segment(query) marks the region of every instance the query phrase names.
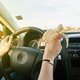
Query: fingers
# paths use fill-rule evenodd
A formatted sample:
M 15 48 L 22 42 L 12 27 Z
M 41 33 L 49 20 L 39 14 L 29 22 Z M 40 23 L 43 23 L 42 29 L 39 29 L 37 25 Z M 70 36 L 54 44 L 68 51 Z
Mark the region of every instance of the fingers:
M 55 42 L 59 40 L 61 41 L 61 38 L 63 38 L 63 35 L 61 34 L 55 34 L 57 35 L 53 35 L 50 39 L 49 37 L 49 42 Z
M 58 34 L 55 38 L 55 40 L 59 40 L 64 37 L 63 36 L 62 34 Z
M 13 39 L 13 36 L 10 36 L 8 42 L 10 45 Z
M 1 42 L 7 42 L 9 38 L 9 36 L 8 36 L 4 38 Z
M 13 37 L 14 36 L 8 36 L 4 38 L 1 42 L 1 43 L 5 43 L 6 42 L 10 44 L 11 44 Z

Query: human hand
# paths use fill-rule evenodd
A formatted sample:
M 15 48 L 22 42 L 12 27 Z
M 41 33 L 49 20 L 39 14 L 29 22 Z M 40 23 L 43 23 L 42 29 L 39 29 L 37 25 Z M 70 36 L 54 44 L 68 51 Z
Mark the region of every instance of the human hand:
M 43 59 L 50 59 L 48 60 L 52 59 L 53 60 L 58 56 L 62 49 L 61 42 L 62 35 L 61 34 L 58 34 L 54 35 L 54 39 L 53 37 L 50 38 L 45 47 L 44 56 L 43 54 Z
M 0 57 L 3 57 L 4 56 L 6 52 L 8 52 L 11 46 L 11 41 L 12 43 L 13 36 L 8 36 L 2 40 L 0 44 Z

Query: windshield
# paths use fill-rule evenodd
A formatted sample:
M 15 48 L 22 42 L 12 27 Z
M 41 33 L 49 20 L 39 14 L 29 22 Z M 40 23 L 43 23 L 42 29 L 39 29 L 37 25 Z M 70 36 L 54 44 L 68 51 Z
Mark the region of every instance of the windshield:
M 37 27 L 43 29 L 45 29 L 54 28 L 58 26 L 58 24 L 63 24 L 65 26 L 79 27 L 80 25 L 80 8 L 79 10 L 80 4 L 80 0 L 0 0 L 1 2 L 6 8 L 16 21 L 19 26 L 19 27 L 32 26 Z

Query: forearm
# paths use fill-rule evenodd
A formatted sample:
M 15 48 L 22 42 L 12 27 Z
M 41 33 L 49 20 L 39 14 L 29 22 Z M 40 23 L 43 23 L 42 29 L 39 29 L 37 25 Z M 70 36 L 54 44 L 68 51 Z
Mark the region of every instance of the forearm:
M 0 58 L 2 58 L 6 52 L 5 50 L 1 48 L 0 51 Z
M 2 58 L 8 51 L 9 50 L 5 47 L 1 47 L 0 50 L 0 58 Z
M 53 65 L 52 65 L 48 62 L 47 61 L 43 61 L 42 64 L 40 74 L 38 80 L 53 80 Z
M 0 58 L 1 58 L 10 50 L 12 39 L 13 41 L 13 36 L 8 36 L 2 40 L 0 44 Z

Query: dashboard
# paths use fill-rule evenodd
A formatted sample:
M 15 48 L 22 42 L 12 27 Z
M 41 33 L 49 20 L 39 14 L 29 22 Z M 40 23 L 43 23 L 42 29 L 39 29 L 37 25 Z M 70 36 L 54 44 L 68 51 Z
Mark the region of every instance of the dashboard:
M 58 79 L 65 80 L 80 80 L 80 33 L 78 32 L 68 32 L 70 33 L 65 33 L 66 37 L 67 35 L 68 41 L 68 46 L 69 47 L 65 48 L 65 44 L 66 44 L 65 40 L 62 42 L 63 48 L 62 52 L 60 53 L 61 57 L 61 60 L 59 60 L 58 59 L 56 68 L 55 73 L 55 80 L 60 80 Z

